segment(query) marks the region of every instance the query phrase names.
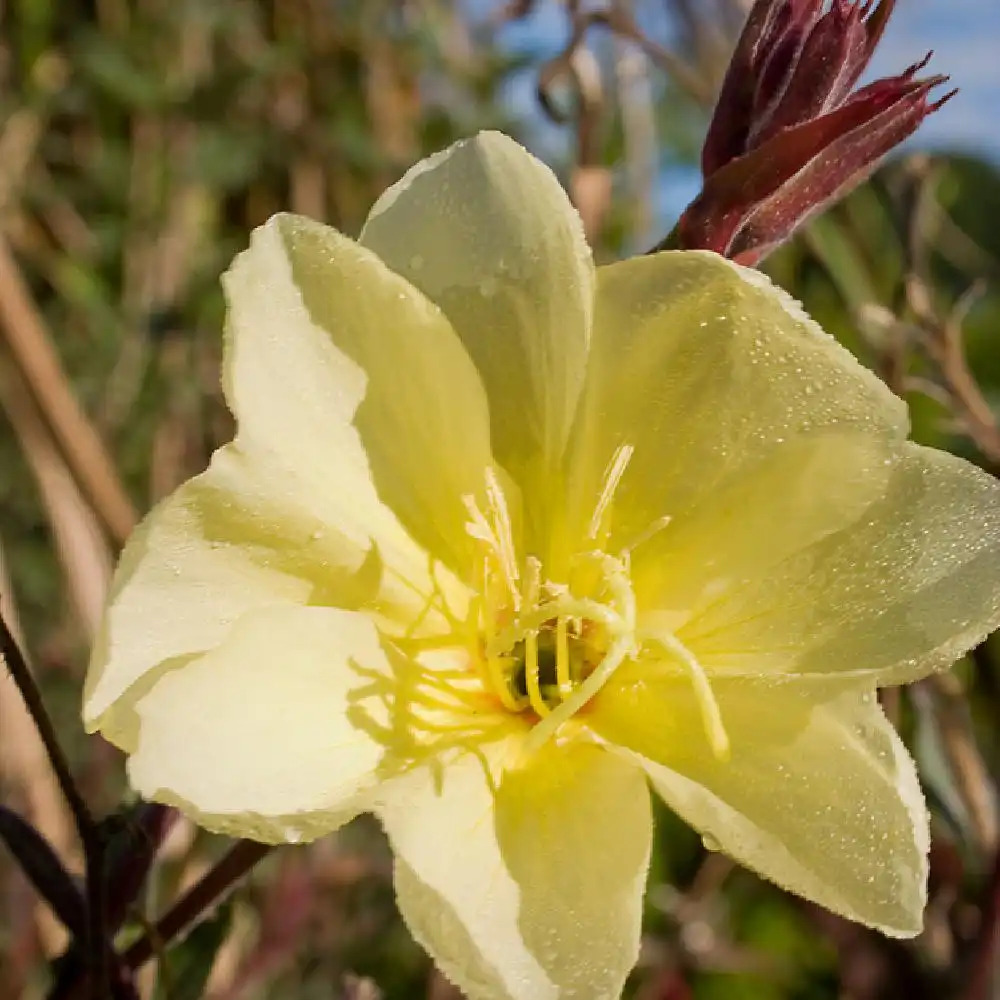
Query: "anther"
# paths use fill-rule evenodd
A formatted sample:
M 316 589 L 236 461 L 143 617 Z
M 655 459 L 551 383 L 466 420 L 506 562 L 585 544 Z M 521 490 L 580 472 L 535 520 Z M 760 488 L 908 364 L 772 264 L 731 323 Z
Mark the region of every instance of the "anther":
M 730 754 L 730 741 L 723 722 L 719 705 L 704 669 L 692 652 L 672 633 L 667 631 L 657 631 L 647 637 L 675 656 L 686 669 L 691 680 L 708 740 L 714 756 L 721 761 L 728 761 Z
M 491 689 L 500 699 L 504 707 L 510 712 L 520 712 L 528 703 L 527 699 L 519 698 L 511 691 L 505 669 L 505 658 L 500 656 L 487 653 L 486 660 Z
M 549 715 L 550 710 L 543 697 L 540 684 L 540 670 L 537 632 L 529 630 L 524 639 L 525 659 L 525 683 L 528 697 L 531 707 L 540 718 Z
M 564 614 L 557 617 L 556 632 L 556 681 L 561 700 L 565 700 L 572 694 L 572 682 L 570 670 L 570 658 L 568 628 L 568 619 Z

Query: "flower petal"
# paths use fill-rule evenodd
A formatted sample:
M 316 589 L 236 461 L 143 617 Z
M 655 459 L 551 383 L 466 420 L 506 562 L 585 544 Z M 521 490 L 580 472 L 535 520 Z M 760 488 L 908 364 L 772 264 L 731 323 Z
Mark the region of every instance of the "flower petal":
M 719 760 L 707 742 L 688 682 L 675 675 L 644 677 L 635 665 L 610 682 L 593 707 L 589 723 L 606 739 L 633 752 L 668 805 L 704 836 L 708 846 L 725 852 L 776 883 L 835 912 L 898 937 L 919 933 L 926 896 L 928 819 L 912 761 L 871 691 L 832 696 L 808 685 L 769 683 L 746 679 L 712 679 L 731 750 L 729 760 Z
M 623 445 L 635 449 L 614 498 L 614 534 L 624 544 L 646 531 L 654 520 L 668 516 L 676 521 L 785 442 L 800 435 L 833 428 L 888 439 L 904 439 L 908 423 L 905 405 L 763 276 L 706 252 L 667 252 L 600 268 L 590 365 L 576 432 L 568 495 L 576 500 L 569 530 L 579 535 L 589 522 L 610 459 Z
M 277 232 L 262 230 L 254 238 L 255 251 L 265 256 L 283 252 L 274 242 L 278 237 L 288 260 L 280 265 L 288 270 L 310 318 L 328 337 L 332 351 L 355 363 L 364 374 L 364 394 L 353 420 L 361 439 L 379 495 L 422 546 L 452 566 L 467 570 L 464 561 L 469 545 L 462 495 L 482 493 L 492 459 L 486 395 L 475 367 L 442 311 L 366 249 L 331 228 L 299 216 L 278 216 L 270 224 Z
M 828 674 L 879 685 L 906 682 L 947 667 L 1000 625 L 1000 483 L 967 462 L 946 453 L 907 443 L 898 451 L 882 498 L 858 521 L 775 563 L 763 563 L 688 621 L 677 633 L 709 670 L 776 670 L 805 675 Z
M 527 466 L 540 452 L 543 468 L 552 469 L 562 453 L 585 373 L 595 273 L 579 217 L 550 169 L 500 133 L 484 132 L 416 165 L 374 204 L 360 240 L 444 310 L 478 368 L 488 393 L 495 455 L 512 472 L 523 477 Z
M 158 504 L 127 542 L 115 576 L 109 604 L 94 646 L 84 694 L 84 716 L 89 729 L 101 728 L 105 737 L 129 751 L 136 737 L 132 703 L 175 659 L 200 653 L 220 643 L 240 616 L 270 607 L 322 602 L 352 609 L 379 596 L 384 607 L 420 608 L 420 600 L 410 592 L 383 583 L 376 551 L 363 549 L 323 523 L 310 508 L 309 498 L 280 496 L 274 485 L 282 473 L 261 456 L 249 462 L 237 444 L 216 451 L 209 469 Z
M 632 561 L 632 580 L 640 607 L 670 615 L 673 631 L 679 630 L 729 594 L 760 583 L 778 565 L 817 542 L 857 523 L 885 492 L 900 445 L 870 435 L 833 428 L 808 433 L 776 446 L 764 458 L 702 499 L 696 510 L 674 520 L 636 549 Z
M 360 690 L 370 683 L 371 671 L 390 672 L 375 627 L 365 615 L 341 610 L 314 608 L 276 608 L 240 620 L 221 645 L 163 675 L 135 707 L 140 720 L 137 746 L 128 763 L 131 785 L 145 797 L 178 806 L 205 827 L 234 835 L 275 842 L 316 837 L 337 827 L 365 807 L 364 791 L 371 787 L 384 748 L 351 710 Z
M 649 801 L 641 770 L 592 745 L 576 743 L 561 747 L 549 744 L 521 768 L 506 772 L 494 793 L 479 762 L 469 756 L 444 767 L 437 785 L 435 775 L 425 768 L 397 781 L 379 811 L 397 857 L 396 886 L 400 909 L 415 938 L 427 948 L 439 966 L 472 1000 L 550 1000 L 574 996 L 616 1000 L 638 953 L 642 898 L 652 837 Z M 441 831 L 447 831 L 449 850 L 442 850 Z

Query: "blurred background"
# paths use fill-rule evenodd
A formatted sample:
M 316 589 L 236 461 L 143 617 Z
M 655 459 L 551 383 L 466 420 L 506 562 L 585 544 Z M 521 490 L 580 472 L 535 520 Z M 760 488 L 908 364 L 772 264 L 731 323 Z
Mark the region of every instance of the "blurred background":
M 748 5 L 740 0 L 613 0 L 605 4 L 518 0 L 0 0 L 0 585 L 4 614 L 18 629 L 83 789 L 97 811 L 114 811 L 124 795 L 122 760 L 99 739 L 84 738 L 78 719 L 83 670 L 116 553 L 138 515 L 203 466 L 233 430 L 218 385 L 222 304 L 218 278 L 255 226 L 279 209 L 304 213 L 356 235 L 374 198 L 418 158 L 482 127 L 502 127 L 551 163 L 570 190 L 600 261 L 640 252 L 662 238 L 699 185 L 697 158 L 714 97 Z M 949 73 L 963 89 L 877 176 L 764 263 L 767 270 L 912 405 L 915 436 L 1000 471 L 1000 134 L 993 125 L 1000 92 L 1000 5 L 982 0 L 901 0 L 875 63 L 880 74 L 895 73 L 936 47 L 932 70 Z M 891 942 L 796 900 L 705 849 L 696 835 L 663 811 L 654 858 L 641 960 L 628 989 L 637 1000 L 949 1000 L 993 997 L 1000 888 L 995 780 L 1000 771 L 1000 645 L 994 640 L 946 675 L 888 695 L 885 706 L 917 758 L 934 814 L 931 896 L 925 933 L 914 942 Z M 311 848 L 277 851 L 218 915 L 143 972 L 142 989 L 159 998 L 456 998 L 406 933 L 394 909 L 388 851 L 375 824 L 362 820 Z M 31 817 L 70 866 L 81 865 L 70 824 L 16 690 L 0 675 L 0 801 Z M 64 946 L 63 931 L 0 852 L 0 999 L 46 995 L 45 958 Z M 226 842 L 176 825 L 127 933 L 135 934 L 221 853 Z

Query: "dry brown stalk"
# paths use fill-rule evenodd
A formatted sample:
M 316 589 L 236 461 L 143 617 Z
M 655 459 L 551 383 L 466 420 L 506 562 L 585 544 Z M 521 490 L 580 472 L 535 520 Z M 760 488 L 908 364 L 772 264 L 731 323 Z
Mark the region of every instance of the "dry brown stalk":
M 0 406 L 8 418 L 35 479 L 53 534 L 56 548 L 75 615 L 88 641 L 92 640 L 98 627 L 111 574 L 112 557 L 94 512 L 83 496 L 30 394 L 16 377 L 0 368 Z
M 106 447 L 80 406 L 61 364 L 44 323 L 6 239 L 0 236 L 0 324 L 9 348 L 46 419 L 61 447 L 68 465 L 114 541 L 121 546 L 135 524 L 136 514 Z

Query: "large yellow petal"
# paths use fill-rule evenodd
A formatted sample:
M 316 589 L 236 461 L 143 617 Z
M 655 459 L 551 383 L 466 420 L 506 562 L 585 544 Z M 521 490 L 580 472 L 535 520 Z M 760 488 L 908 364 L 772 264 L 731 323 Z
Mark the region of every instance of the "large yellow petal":
M 416 544 L 378 492 L 373 464 L 357 424 L 371 375 L 312 316 L 297 285 L 282 228 L 290 224 L 278 217 L 254 232 L 249 249 L 238 256 L 223 280 L 228 306 L 224 377 L 225 396 L 238 422 L 237 440 L 249 463 L 270 469 L 275 498 L 310 508 L 322 524 L 365 552 L 375 544 L 387 573 L 425 592 L 429 591 L 427 553 Z M 378 338 L 387 327 L 359 303 L 367 297 L 383 305 L 391 296 L 399 310 L 388 317 L 414 330 L 443 323 L 419 295 L 375 259 L 344 240 L 340 253 L 327 260 L 331 282 L 342 289 L 340 322 L 346 332 Z
M 632 558 L 632 579 L 640 609 L 654 612 L 661 622 L 667 613 L 674 631 L 705 613 L 706 609 L 745 587 L 759 587 L 773 569 L 814 544 L 859 522 L 885 493 L 899 453 L 900 444 L 858 432 L 824 429 L 795 437 L 773 449 L 753 465 L 704 497 L 694 510 L 669 522 L 661 531 L 637 547 Z M 763 669 L 750 660 L 746 669 Z
M 625 545 L 666 515 L 678 522 L 745 471 L 796 436 L 833 429 L 887 439 L 903 439 L 907 428 L 906 406 L 764 277 L 707 252 L 673 252 L 629 260 L 599 269 L 590 362 L 574 442 L 569 494 L 572 499 L 570 531 L 578 536 L 588 525 L 607 465 L 620 446 L 635 448 L 615 496 L 612 538 Z
M 910 936 L 920 931 L 925 900 L 929 837 L 927 815 L 912 761 L 870 691 L 833 696 L 809 685 L 732 678 L 712 681 L 730 743 L 729 759 L 718 759 L 706 739 L 689 684 L 683 678 L 634 663 L 613 678 L 589 710 L 589 722 L 597 732 L 641 762 L 665 802 L 705 837 L 708 845 L 723 851 L 778 884 L 833 911 L 894 936 Z
M 595 272 L 579 218 L 550 169 L 504 135 L 486 131 L 416 165 L 374 204 L 360 240 L 444 309 L 479 370 L 488 393 L 495 455 L 509 470 L 524 479 L 528 464 L 552 471 L 561 456 L 584 377 Z
M 709 670 L 766 671 L 837 675 L 870 684 L 901 683 L 946 667 L 1000 625 L 1000 484 L 974 466 L 946 453 L 906 443 L 892 463 L 882 499 L 868 508 L 860 520 L 779 561 L 761 559 L 756 575 L 749 564 L 737 584 L 716 596 L 679 629 L 679 635 Z M 783 529 L 775 523 L 771 538 Z M 705 559 L 713 557 L 706 541 Z M 755 528 L 753 514 L 746 525 Z
M 581 996 L 593 1000 L 617 1000 L 638 952 L 642 898 L 650 850 L 651 824 L 648 795 L 641 771 L 596 746 L 577 743 L 559 747 L 551 743 L 519 768 L 506 772 L 492 791 L 479 761 L 469 757 L 445 766 L 439 780 L 430 770 L 417 771 L 389 786 L 380 814 L 397 857 L 396 884 L 400 909 L 415 938 L 425 946 L 445 974 L 472 1000 L 551 1000 Z
M 316 514 L 309 497 L 289 496 L 274 487 L 282 472 L 261 455 L 249 462 L 237 444 L 218 450 L 208 470 L 186 484 L 156 507 L 129 540 L 117 568 L 108 607 L 92 653 L 84 695 L 84 716 L 89 729 L 100 728 L 106 737 L 129 751 L 135 740 L 134 700 L 179 658 L 200 653 L 220 643 L 241 616 L 275 606 L 321 603 L 353 608 L 371 602 L 401 618 L 418 611 L 423 601 L 411 591 L 384 581 L 375 549 L 367 550 L 324 523 Z
M 331 228 L 298 216 L 279 216 L 271 223 L 279 232 L 291 265 L 291 274 L 310 317 L 327 334 L 334 347 L 360 366 L 367 383 L 355 419 L 379 495 L 427 550 L 467 573 L 466 557 L 470 541 L 464 526 L 468 516 L 461 497 L 483 492 L 486 470 L 492 463 L 486 395 L 473 363 L 442 312 L 406 281 L 388 269 L 374 254 Z
M 278 842 L 313 838 L 336 828 L 365 807 L 384 748 L 353 712 L 359 693 L 370 684 L 371 672 L 390 673 L 376 630 L 366 615 L 341 610 L 314 607 L 272 609 L 240 620 L 222 645 L 167 672 L 136 705 L 139 721 L 137 745 L 127 765 L 132 786 L 145 797 L 178 806 L 201 825 L 228 834 Z

